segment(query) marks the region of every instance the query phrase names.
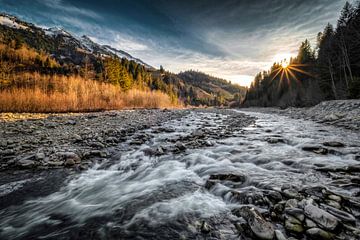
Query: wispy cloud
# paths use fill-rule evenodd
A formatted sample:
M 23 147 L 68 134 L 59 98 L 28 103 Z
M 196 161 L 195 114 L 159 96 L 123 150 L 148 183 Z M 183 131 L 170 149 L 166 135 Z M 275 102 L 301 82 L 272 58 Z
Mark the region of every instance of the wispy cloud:
M 189 69 L 199 70 L 235 81 L 239 79 L 247 83 L 250 78 L 260 71 L 268 69 L 271 65 L 275 55 L 283 53 L 296 54 L 300 43 L 307 38 L 315 45 L 316 36 L 328 22 L 335 23 L 345 0 L 230 0 L 171 0 L 124 0 L 120 1 L 112 0 L 104 0 L 100 2 L 96 0 L 36 0 L 32 2 L 27 0 L 16 0 L 17 4 L 13 4 L 13 0 L 0 0 L 0 10 L 4 8 L 46 26 L 57 25 L 62 26 L 78 35 L 85 34 L 95 38 L 102 44 L 107 44 L 126 51 L 135 56 L 154 66 L 164 65 L 170 71 L 177 72 Z
M 102 17 L 98 14 L 95 11 L 77 7 L 73 5 L 66 3 L 65 3 L 61 0 L 36 0 L 40 3 L 45 5 L 50 8 L 62 11 L 77 16 L 79 15 L 95 19 L 102 19 Z

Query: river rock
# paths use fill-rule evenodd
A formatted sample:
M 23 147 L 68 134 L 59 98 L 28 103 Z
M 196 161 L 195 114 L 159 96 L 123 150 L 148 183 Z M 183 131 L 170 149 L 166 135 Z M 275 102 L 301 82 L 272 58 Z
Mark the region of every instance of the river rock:
M 201 227 L 201 231 L 202 233 L 207 234 L 211 232 L 211 228 L 207 223 L 206 221 L 203 221 Z
M 334 239 L 335 235 L 326 231 L 323 230 L 319 228 L 311 228 L 306 231 L 306 233 L 310 238 L 314 239 L 329 240 Z
M 77 134 L 74 134 L 73 137 L 75 142 L 81 142 L 83 140 L 81 136 Z
M 325 121 L 335 121 L 341 119 L 339 118 L 341 117 L 336 114 L 328 114 L 330 115 L 326 115 L 324 118 Z
M 321 208 L 322 206 L 328 212 L 344 222 L 351 223 L 355 223 L 356 221 L 355 217 L 350 214 L 346 212 L 330 206 L 323 204 L 321 204 Z
M 186 146 L 182 143 L 178 141 L 175 143 L 175 147 L 180 151 L 182 151 L 186 150 Z
M 64 164 L 65 166 L 70 167 L 75 165 L 75 161 L 72 159 L 67 159 Z
M 285 206 L 285 208 L 297 208 L 298 206 L 298 201 L 295 199 L 288 199 L 290 200 L 286 201 Z
M 302 222 L 298 220 L 298 219 L 294 217 L 289 215 L 285 215 L 285 227 L 288 231 L 297 233 L 301 233 L 305 230 L 304 229 L 302 225 Z
M 325 155 L 329 153 L 329 150 L 326 148 L 319 146 L 305 146 L 301 148 L 303 149 L 301 150 L 317 153 L 315 154 L 320 154 Z
M 311 204 L 309 204 L 305 206 L 304 211 L 305 215 L 321 226 L 327 230 L 333 231 L 339 226 L 339 222 L 337 218 L 324 210 L 321 209 Z
M 330 141 L 332 142 L 324 142 L 323 144 L 324 146 L 333 147 L 345 147 L 345 144 L 344 144 L 340 142 L 334 141 Z
M 341 202 L 342 201 L 342 197 L 337 195 L 331 194 L 326 197 L 329 199 L 337 202 Z
M 303 210 L 298 208 L 286 208 L 285 211 L 285 213 L 294 217 L 300 221 L 304 221 L 305 217 L 303 213 Z
M 285 198 L 290 199 L 295 199 L 300 200 L 304 197 L 296 190 L 291 188 L 290 189 L 286 189 L 282 191 L 282 194 Z
M 76 125 L 77 122 L 74 120 L 68 120 L 66 123 L 66 125 Z
M 305 220 L 305 226 L 308 228 L 313 228 L 317 227 L 316 223 L 313 221 L 307 218 Z
M 281 231 L 277 230 L 275 230 L 275 235 L 277 240 L 287 240 L 287 239 Z
M 266 138 L 265 140 L 270 144 L 285 143 L 285 140 L 281 138 Z
M 65 162 L 59 161 L 48 161 L 47 164 L 52 167 L 59 167 L 65 164 L 63 163 Z
M 72 152 L 61 152 L 63 153 L 58 153 L 59 156 L 65 160 L 65 164 L 66 166 L 66 161 L 68 161 L 68 163 L 74 162 L 74 164 L 76 163 L 80 163 L 81 161 L 81 159 L 76 153 Z
M 18 165 L 23 168 L 31 168 L 35 166 L 35 161 L 27 159 L 22 159 L 18 161 Z
M 244 207 L 240 209 L 240 213 L 241 215 L 247 222 L 255 236 L 259 238 L 260 239 L 268 240 L 272 240 L 274 238 L 275 232 L 273 225 L 269 222 L 267 222 L 257 210 L 253 208 L 248 207 Z
M 35 155 L 35 159 L 38 160 L 44 160 L 45 158 L 45 154 L 41 152 L 36 154 Z
M 244 182 L 246 181 L 246 177 L 244 175 L 236 174 L 228 173 L 230 174 L 218 174 L 210 175 L 209 180 L 218 180 L 225 181 L 240 182 Z

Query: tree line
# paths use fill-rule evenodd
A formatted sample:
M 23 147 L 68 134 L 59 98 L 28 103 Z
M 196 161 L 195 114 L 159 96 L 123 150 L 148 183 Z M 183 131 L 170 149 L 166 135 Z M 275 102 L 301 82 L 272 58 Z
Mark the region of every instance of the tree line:
M 274 63 L 270 70 L 259 73 L 255 78 L 246 95 L 243 105 L 246 106 L 307 106 L 316 104 L 323 100 L 343 99 L 360 98 L 360 2 L 355 5 L 346 2 L 336 26 L 329 24 L 325 27 L 324 31 L 319 33 L 317 37 L 317 44 L 314 49 L 310 46 L 310 42 L 306 39 L 301 45 L 297 57 L 290 59 L 289 66 L 284 68 L 283 63 Z

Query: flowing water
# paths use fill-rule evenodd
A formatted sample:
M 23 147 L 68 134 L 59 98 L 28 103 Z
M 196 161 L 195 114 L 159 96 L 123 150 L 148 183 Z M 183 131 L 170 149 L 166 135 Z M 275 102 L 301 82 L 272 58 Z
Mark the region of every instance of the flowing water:
M 242 204 L 234 198 L 231 192 L 235 190 L 241 194 L 254 197 L 255 193 L 270 190 L 281 191 L 281 187 L 288 185 L 298 187 L 323 185 L 335 192 L 348 196 L 354 195 L 359 189 L 352 187 L 344 188 L 327 175 L 313 169 L 320 167 L 338 167 L 358 164 L 354 157 L 359 152 L 360 141 L 358 133 L 321 125 L 309 121 L 295 120 L 276 115 L 245 112 L 257 118 L 255 124 L 235 131 L 229 137 L 212 141 L 210 145 L 195 149 L 189 149 L 180 153 L 169 153 L 157 157 L 145 155 L 145 150 L 153 146 L 166 146 L 169 139 L 186 136 L 199 129 L 221 129 L 226 115 L 193 112 L 184 118 L 167 122 L 164 127 L 175 129 L 173 132 L 153 133 L 153 129 L 145 130 L 153 136 L 147 143 L 122 153 L 109 164 L 99 164 L 75 177 L 71 177 L 59 191 L 47 196 L 27 201 L 20 205 L 7 208 L 0 211 L 0 239 L 184 239 L 188 238 L 193 239 L 238 239 L 238 233 L 233 224 L 238 218 L 230 213 Z M 204 187 L 210 175 L 229 173 L 243 176 L 246 180 L 234 185 L 218 184 L 209 191 Z M 346 147 L 336 150 L 333 154 L 321 155 L 302 150 L 303 145 L 316 145 L 332 140 L 345 143 Z M 205 221 L 211 226 L 211 233 L 202 230 Z M 128 143 L 123 143 L 125 149 Z

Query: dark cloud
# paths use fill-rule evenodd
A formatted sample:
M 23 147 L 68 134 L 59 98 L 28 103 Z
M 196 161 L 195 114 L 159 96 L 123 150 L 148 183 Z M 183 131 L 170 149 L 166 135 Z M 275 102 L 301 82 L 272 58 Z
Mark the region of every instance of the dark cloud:
M 276 53 L 295 53 L 299 43 L 306 38 L 315 39 L 317 32 L 321 31 L 327 22 L 335 22 L 345 0 L 195 0 L 124 0 L 120 1 L 112 0 L 0 0 L 0 11 L 6 11 L 23 17 L 38 24 L 47 26 L 60 25 L 78 34 L 87 34 L 104 43 L 111 43 L 145 60 L 154 65 L 162 64 L 174 71 L 189 67 L 210 72 L 225 77 L 239 75 L 253 75 L 271 61 Z

